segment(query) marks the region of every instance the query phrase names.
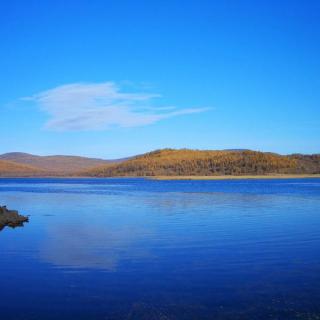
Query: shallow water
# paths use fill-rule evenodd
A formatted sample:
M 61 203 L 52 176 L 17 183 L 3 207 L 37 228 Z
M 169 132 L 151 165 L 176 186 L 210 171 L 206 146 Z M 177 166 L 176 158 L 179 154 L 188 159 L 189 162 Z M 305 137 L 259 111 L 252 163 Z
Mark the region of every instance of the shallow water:
M 140 179 L 0 179 L 0 203 L 30 216 L 30 222 L 22 228 L 11 229 L 5 228 L 0 234 L 0 318 L 5 320 L 88 319 L 175 319 L 179 320 L 200 319 L 320 319 L 320 179 L 208 181 L 156 181 Z

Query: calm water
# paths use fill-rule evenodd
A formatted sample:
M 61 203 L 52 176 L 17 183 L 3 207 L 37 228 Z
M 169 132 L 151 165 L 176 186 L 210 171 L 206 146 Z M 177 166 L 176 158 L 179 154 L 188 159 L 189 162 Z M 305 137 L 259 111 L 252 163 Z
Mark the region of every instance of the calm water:
M 159 319 L 196 320 L 217 319 L 320 319 L 320 179 L 283 180 L 203 181 L 156 181 L 136 179 L 0 179 L 0 203 L 30 216 L 30 222 L 22 228 L 11 229 L 5 228 L 0 234 L 0 318 L 6 320 L 91 319 Z

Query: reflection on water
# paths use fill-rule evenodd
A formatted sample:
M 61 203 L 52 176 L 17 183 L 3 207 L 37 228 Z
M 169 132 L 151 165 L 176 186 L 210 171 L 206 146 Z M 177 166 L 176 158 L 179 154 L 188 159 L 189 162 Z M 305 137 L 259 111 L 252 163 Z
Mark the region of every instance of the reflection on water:
M 320 319 L 320 233 L 320 179 L 251 181 L 154 181 L 138 179 L 2 179 L 0 183 L 0 201 L 31 215 L 31 221 L 26 228 L 0 232 L 0 275 L 0 305 L 2 316 L 5 320 L 28 319 L 149 319 Z
M 17 225 L 13 225 L 1 224 L 0 222 L 0 232 L 4 230 L 6 227 L 9 228 L 13 229 L 17 228 L 21 228 L 24 227 L 24 223 L 22 223 Z
M 151 234 L 137 227 L 130 228 L 129 226 L 120 227 L 116 228 L 107 226 L 103 226 L 97 223 L 92 224 L 88 223 L 75 223 L 74 225 L 62 226 L 56 224 L 47 226 L 47 234 L 41 247 L 40 254 L 40 258 L 56 266 L 69 268 L 86 269 L 104 269 L 110 271 L 115 271 L 117 267 L 119 260 L 130 259 L 137 259 L 140 257 L 148 257 L 148 252 L 142 247 L 137 245 L 141 241 L 147 241 Z

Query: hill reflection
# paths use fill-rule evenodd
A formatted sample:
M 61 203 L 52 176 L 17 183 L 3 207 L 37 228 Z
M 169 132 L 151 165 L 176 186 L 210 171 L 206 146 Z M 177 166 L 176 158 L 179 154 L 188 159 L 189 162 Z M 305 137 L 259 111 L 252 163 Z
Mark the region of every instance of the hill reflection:
M 99 269 L 111 271 L 115 271 L 118 265 L 121 260 L 132 259 L 143 257 L 150 255 L 147 250 L 143 249 L 143 246 L 138 246 L 142 241 L 146 241 L 151 236 L 151 232 L 139 227 L 122 226 L 114 227 L 97 223 L 91 224 L 78 223 L 74 225 L 66 225 L 61 227 L 57 224 L 48 227 L 47 237 L 42 246 L 40 251 L 41 259 L 58 267 L 64 268 L 81 269 Z

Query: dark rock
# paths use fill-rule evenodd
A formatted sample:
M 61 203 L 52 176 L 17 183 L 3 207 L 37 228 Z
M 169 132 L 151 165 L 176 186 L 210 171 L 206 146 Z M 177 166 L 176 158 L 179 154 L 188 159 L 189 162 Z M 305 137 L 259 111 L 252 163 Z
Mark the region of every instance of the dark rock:
M 23 226 L 23 224 L 29 220 L 28 217 L 24 216 L 19 214 L 18 211 L 13 210 L 9 210 L 5 207 L 7 206 L 0 206 L 0 230 L 7 226 L 10 227 L 14 228 L 19 226 Z

